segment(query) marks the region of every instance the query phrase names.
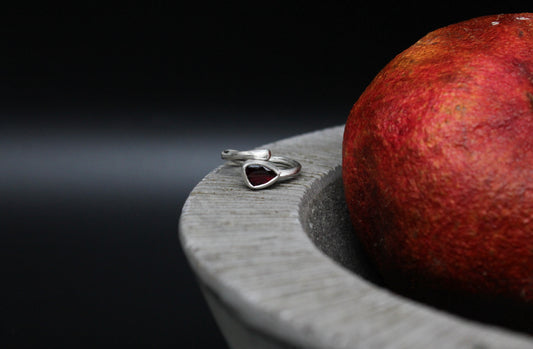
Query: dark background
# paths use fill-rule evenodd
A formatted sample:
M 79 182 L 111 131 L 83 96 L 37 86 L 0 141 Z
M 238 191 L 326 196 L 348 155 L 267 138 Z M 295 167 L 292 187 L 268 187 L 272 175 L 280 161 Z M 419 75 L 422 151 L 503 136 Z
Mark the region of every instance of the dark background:
M 177 227 L 181 208 L 190 190 L 210 170 L 222 163 L 218 154 L 225 148 L 246 149 L 301 133 L 343 124 L 354 102 L 376 73 L 392 58 L 428 32 L 448 24 L 487 14 L 528 11 L 527 7 L 510 2 L 497 6 L 444 2 L 393 2 L 362 4 L 356 1 L 318 2 L 303 1 L 230 3 L 197 1 L 195 6 L 169 6 L 161 2 L 113 7 L 94 4 L 83 8 L 51 7 L 4 8 L 0 17 L 0 269 L 2 278 L 0 312 L 0 347 L 132 346 L 139 347 L 226 348 L 225 342 L 209 313 L 179 245 Z

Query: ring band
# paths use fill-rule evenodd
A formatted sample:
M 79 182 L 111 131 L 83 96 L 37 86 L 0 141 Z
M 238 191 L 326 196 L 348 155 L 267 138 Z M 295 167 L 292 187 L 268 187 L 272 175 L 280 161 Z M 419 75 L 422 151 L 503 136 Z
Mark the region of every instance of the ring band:
M 249 160 L 244 163 L 242 167 L 242 175 L 245 182 L 248 187 L 255 190 L 267 188 L 279 181 L 287 180 L 296 176 L 301 172 L 301 164 L 295 160 L 279 156 L 271 156 L 269 161 L 255 160 Z M 280 165 L 281 168 L 275 165 Z
M 271 158 L 271 151 L 268 149 L 262 149 L 246 151 L 240 151 L 232 149 L 227 149 L 221 152 L 221 157 L 222 159 L 231 161 L 235 163 L 238 161 L 255 160 L 261 160 L 266 161 Z

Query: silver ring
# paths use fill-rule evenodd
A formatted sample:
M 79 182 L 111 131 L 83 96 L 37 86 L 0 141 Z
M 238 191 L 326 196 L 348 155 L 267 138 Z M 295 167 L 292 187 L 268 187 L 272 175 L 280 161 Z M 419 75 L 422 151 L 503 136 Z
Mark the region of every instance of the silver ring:
M 241 171 L 245 184 L 251 189 L 257 190 L 266 188 L 271 186 L 279 181 L 287 180 L 296 176 L 300 173 L 302 165 L 297 161 L 286 157 L 278 156 L 272 156 L 270 149 L 262 149 L 246 151 L 240 151 L 232 149 L 227 149 L 221 152 L 221 158 L 229 161 L 235 164 L 242 164 Z
M 269 161 L 255 160 L 247 160 L 242 166 L 242 175 L 245 182 L 248 187 L 255 190 L 267 188 L 279 181 L 287 180 L 296 176 L 301 172 L 301 164 L 295 160 L 279 156 L 271 156 Z

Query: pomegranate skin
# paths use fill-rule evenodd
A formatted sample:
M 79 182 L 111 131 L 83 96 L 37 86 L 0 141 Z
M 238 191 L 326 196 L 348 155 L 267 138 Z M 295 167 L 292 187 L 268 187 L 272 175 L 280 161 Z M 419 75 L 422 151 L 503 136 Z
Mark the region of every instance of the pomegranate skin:
M 387 283 L 399 289 L 460 294 L 487 299 L 501 299 L 533 305 L 533 13 L 521 13 L 481 17 L 448 26 L 431 32 L 392 60 L 375 78 L 353 106 L 345 126 L 342 170 L 346 199 L 353 225 L 370 258 Z

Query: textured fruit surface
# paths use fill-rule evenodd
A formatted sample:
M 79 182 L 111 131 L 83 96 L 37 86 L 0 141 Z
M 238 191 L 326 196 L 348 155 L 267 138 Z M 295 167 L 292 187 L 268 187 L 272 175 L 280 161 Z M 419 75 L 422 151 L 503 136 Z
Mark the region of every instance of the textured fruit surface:
M 481 17 L 448 26 L 430 33 L 393 59 L 374 79 L 352 108 L 346 124 L 343 145 L 343 177 L 347 202 L 353 224 L 369 255 L 386 281 L 405 289 L 452 291 L 488 298 L 500 298 L 533 304 L 533 13 L 522 13 Z

